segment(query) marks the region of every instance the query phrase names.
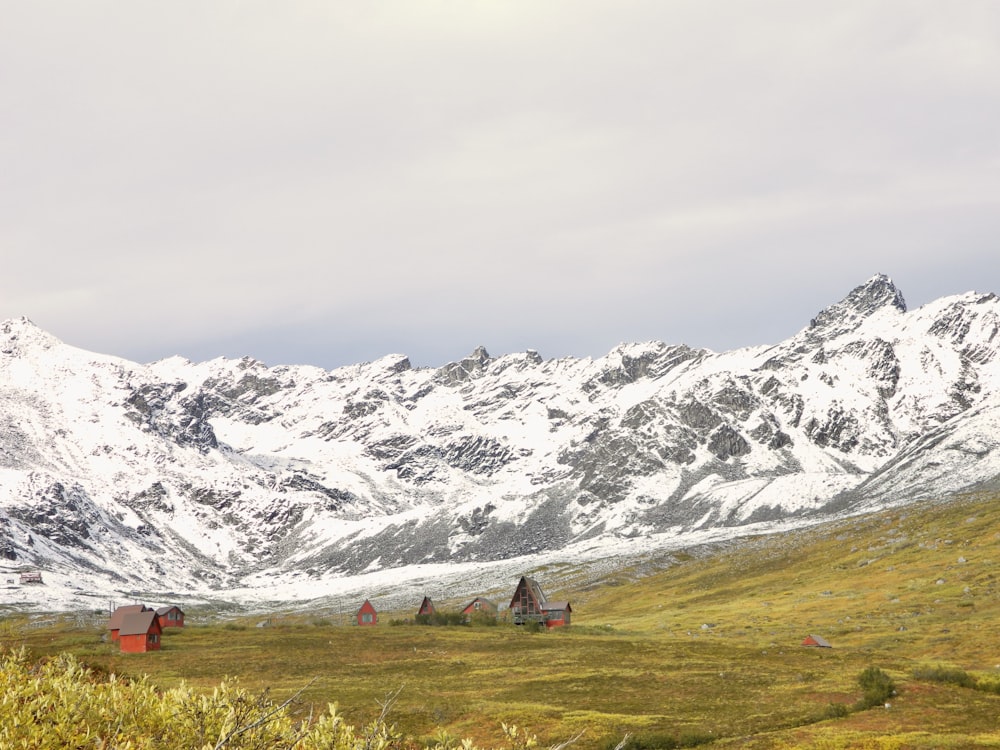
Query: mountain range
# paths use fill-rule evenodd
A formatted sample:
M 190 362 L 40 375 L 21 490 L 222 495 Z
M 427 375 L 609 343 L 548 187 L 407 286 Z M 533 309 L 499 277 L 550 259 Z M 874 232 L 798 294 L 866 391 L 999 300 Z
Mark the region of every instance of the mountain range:
M 801 525 L 836 516 L 995 487 L 1000 473 L 1000 302 L 994 294 L 971 293 L 943 298 L 911 311 L 890 278 L 878 274 L 823 310 L 785 342 L 720 353 L 659 342 L 623 344 L 602 357 L 543 359 L 535 350 L 493 357 L 481 346 L 464 359 L 438 368 L 414 368 L 403 354 L 332 370 L 308 366 L 268 366 L 249 357 L 195 363 L 176 357 L 144 365 L 71 347 L 23 318 L 0 322 L 0 582 L 9 604 L 80 606 L 88 598 L 144 592 L 232 601 L 309 599 L 358 586 L 450 574 L 471 590 L 485 580 L 472 571 L 529 569 L 542 561 L 569 563 Z M 44 571 L 45 587 L 19 587 L 12 575 L 27 569 Z

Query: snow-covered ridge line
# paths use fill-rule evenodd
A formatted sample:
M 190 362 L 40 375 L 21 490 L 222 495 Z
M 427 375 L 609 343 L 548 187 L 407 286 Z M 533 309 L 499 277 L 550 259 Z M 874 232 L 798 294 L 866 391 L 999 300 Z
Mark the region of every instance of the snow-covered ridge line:
M 475 565 L 505 561 L 524 567 L 540 556 L 670 545 L 697 531 L 736 533 L 744 524 L 816 519 L 849 507 L 876 507 L 988 485 L 997 475 L 1000 303 L 993 294 L 964 293 L 907 312 L 903 296 L 888 278 L 879 274 L 815 316 L 800 332 L 780 344 L 719 353 L 657 342 L 622 344 L 600 359 L 544 359 L 535 351 L 491 357 L 484 348 L 441 368 L 413 368 L 401 353 L 331 371 L 305 366 L 268 367 L 250 358 L 192 363 L 177 357 L 145 365 L 71 348 L 22 318 L 0 322 L 0 560 L 7 570 L 37 567 L 80 583 L 81 593 L 136 590 L 247 597 L 250 585 L 284 599 L 343 588 L 342 578 L 413 566 Z

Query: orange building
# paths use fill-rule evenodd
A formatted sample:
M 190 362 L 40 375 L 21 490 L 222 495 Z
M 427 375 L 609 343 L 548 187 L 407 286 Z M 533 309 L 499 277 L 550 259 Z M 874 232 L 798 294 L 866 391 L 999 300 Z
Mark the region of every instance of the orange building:
M 148 609 L 146 611 L 124 615 L 119 632 L 120 652 L 125 653 L 141 653 L 160 649 L 162 630 L 159 619 L 155 611 Z

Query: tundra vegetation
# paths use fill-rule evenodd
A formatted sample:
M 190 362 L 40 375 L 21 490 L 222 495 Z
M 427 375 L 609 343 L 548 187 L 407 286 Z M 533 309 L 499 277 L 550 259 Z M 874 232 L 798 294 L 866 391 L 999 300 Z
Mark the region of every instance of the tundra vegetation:
M 104 630 L 73 615 L 5 614 L 0 624 L 0 746 L 142 748 L 168 745 L 198 748 L 444 748 L 525 748 L 572 741 L 579 750 L 643 749 L 700 746 L 717 748 L 1000 748 L 1000 592 L 1000 497 L 983 495 L 946 503 L 921 503 L 784 534 L 687 550 L 594 580 L 592 572 L 569 565 L 528 572 L 553 585 L 552 596 L 573 600 L 574 625 L 550 631 L 478 624 L 363 628 L 342 625 L 335 606 L 324 612 L 270 614 L 270 627 L 253 627 L 261 618 L 220 617 L 208 608 L 185 607 L 189 626 L 165 634 L 160 652 L 126 656 L 104 640 Z M 808 633 L 826 638 L 834 648 L 801 647 Z M 439 609 L 453 612 L 464 602 L 440 598 Z

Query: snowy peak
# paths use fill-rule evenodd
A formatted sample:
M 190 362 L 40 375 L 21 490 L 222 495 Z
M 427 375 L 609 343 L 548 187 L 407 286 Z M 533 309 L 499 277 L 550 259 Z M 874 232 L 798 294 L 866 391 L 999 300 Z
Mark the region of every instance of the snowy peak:
M 854 330 L 875 313 L 888 308 L 904 314 L 907 309 L 902 293 L 886 275 L 878 274 L 854 289 L 841 301 L 826 308 L 810 321 L 809 330 L 827 335 L 844 333 Z
M 43 349 L 49 349 L 62 343 L 55 337 L 41 329 L 25 316 L 0 322 L 0 355 L 18 355 L 29 351 L 34 348 Z

